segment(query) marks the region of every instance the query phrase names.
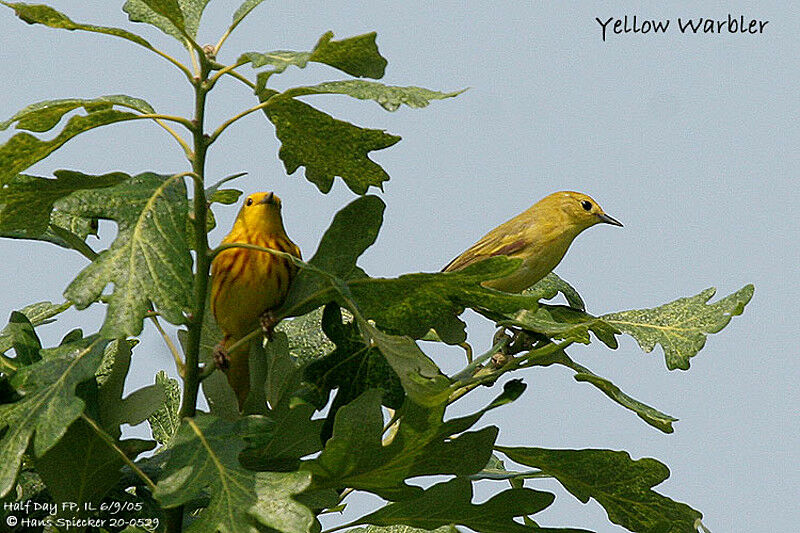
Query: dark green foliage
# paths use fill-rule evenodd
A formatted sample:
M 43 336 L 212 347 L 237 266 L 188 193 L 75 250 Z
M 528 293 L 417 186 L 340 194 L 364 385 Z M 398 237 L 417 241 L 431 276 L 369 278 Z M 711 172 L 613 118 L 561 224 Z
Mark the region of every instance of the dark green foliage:
M 655 428 L 670 433 L 676 419 L 636 399 L 566 355 L 570 344 L 598 340 L 614 350 L 620 333 L 633 336 L 645 352 L 662 345 L 668 368 L 687 369 L 709 334 L 721 331 L 754 295 L 751 284 L 709 305 L 714 289 L 655 308 L 592 316 L 575 288 L 552 273 L 520 295 L 485 288 L 482 282 L 510 275 L 521 263 L 499 256 L 450 273 L 410 273 L 394 278 L 371 278 L 357 262 L 377 239 L 386 207 L 382 199 L 365 193 L 389 180 L 387 171 L 370 158 L 372 152 L 394 146 L 401 137 L 338 119 L 298 98 L 342 95 L 378 103 L 385 109 L 420 108 L 461 94 L 350 78 L 277 91 L 268 85 L 274 77 L 315 62 L 356 78 L 382 79 L 387 65 L 372 33 L 335 40 L 327 31 L 310 51 L 247 52 L 232 66 L 217 62 L 218 47 L 195 42 L 207 0 L 129 0 L 122 6 L 131 21 L 152 25 L 184 45 L 195 61 L 184 64 L 128 30 L 78 23 L 49 6 L 2 2 L 27 23 L 120 37 L 156 53 L 190 81 L 200 110 L 191 119 L 157 114 L 147 101 L 123 95 L 51 100 L 32 104 L 0 123 L 0 130 L 19 129 L 0 148 L 0 236 L 50 242 L 79 252 L 90 262 L 65 289 L 65 303 L 40 302 L 13 312 L 0 334 L 0 499 L 5 503 L 124 503 L 133 505 L 116 517 L 159 519 L 159 531 L 320 533 L 319 514 L 343 510 L 351 491 L 367 491 L 389 500 L 388 504 L 336 529 L 363 524 L 357 533 L 457 533 L 456 525 L 487 533 L 579 531 L 538 527 L 532 516 L 550 506 L 555 496 L 522 485 L 552 476 L 581 501 L 597 500 L 613 522 L 642 533 L 694 531 L 702 514 L 651 490 L 669 476 L 667 467 L 652 459 L 633 461 L 626 452 L 502 447 L 499 427 L 478 425 L 485 413 L 520 399 L 526 385 L 503 375 L 520 369 L 561 365 Z M 243 191 L 220 188 L 242 172 L 208 185 L 205 169 L 207 150 L 231 123 L 260 109 L 275 127 L 280 156 L 289 175 L 304 166 L 305 178 L 326 194 L 338 176 L 358 197 L 336 214 L 310 261 L 292 259 L 299 272 L 277 317 L 285 320 L 265 337 L 257 329 L 249 336 L 251 392 L 241 413 L 224 374 L 214 368 L 214 352 L 222 336 L 209 307 L 207 234 L 217 223 L 212 212 L 238 203 Z M 88 175 L 75 170 L 56 170 L 50 178 L 22 174 L 71 139 L 97 127 L 141 118 L 187 129 L 191 138 L 179 145 L 190 166 L 190 172 Z M 468 340 L 462 313 L 469 308 L 505 329 L 489 351 L 449 378 L 418 344 L 420 338 L 455 345 Z M 253 105 L 212 131 L 203 120 L 208 93 L 228 74 L 254 89 Z M 44 350 L 36 330 L 73 306 L 80 310 L 99 302 L 108 306 L 100 333 L 85 337 L 81 328 L 59 334 L 61 344 Z M 139 348 L 137 337 L 150 319 L 177 363 L 181 384 L 155 365 L 162 359 Z M 448 405 L 476 387 L 504 383 L 503 392 L 482 410 L 454 418 Z M 126 387 L 133 357 L 155 368 L 152 384 L 130 392 Z M 85 241 L 98 233 L 99 220 L 113 220 L 119 232 L 107 250 L 94 251 Z M 473 480 L 511 482 L 481 504 L 473 503 Z M 123 427 L 149 421 L 153 440 L 122 439 Z M 262 0 L 243 0 L 218 46 Z M 515 472 L 494 451 L 529 468 Z M 196 409 L 200 385 L 211 413 Z M 439 476 L 425 489 L 414 482 L 421 476 Z M 235 68 L 257 68 L 253 82 Z M 98 515 L 84 510 L 80 516 L 114 516 L 108 509 Z M 38 511 L 28 517 L 46 519 L 47 512 Z M 568 305 L 544 301 L 563 297 Z

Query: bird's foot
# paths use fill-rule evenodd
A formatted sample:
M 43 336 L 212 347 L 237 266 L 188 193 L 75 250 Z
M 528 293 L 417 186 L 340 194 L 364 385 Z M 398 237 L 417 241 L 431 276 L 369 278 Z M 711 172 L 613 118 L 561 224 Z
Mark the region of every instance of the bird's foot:
M 223 343 L 220 342 L 213 350 L 213 358 L 215 366 L 221 370 L 225 371 L 229 368 L 230 364 L 228 353 L 225 349 Z
M 273 311 L 274 310 L 268 310 L 263 313 L 260 317 L 260 325 L 263 333 L 267 338 L 268 340 L 272 340 L 272 338 L 275 326 L 278 324 L 279 320 Z

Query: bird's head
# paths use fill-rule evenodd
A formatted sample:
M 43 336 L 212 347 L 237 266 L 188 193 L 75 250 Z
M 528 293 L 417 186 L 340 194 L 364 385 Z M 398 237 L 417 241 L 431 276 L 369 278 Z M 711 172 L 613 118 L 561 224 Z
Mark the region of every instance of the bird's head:
M 620 222 L 605 213 L 595 200 L 586 194 L 570 191 L 562 191 L 550 195 L 539 201 L 539 206 L 547 213 L 560 214 L 563 222 L 579 232 L 596 224 L 603 223 L 622 226 Z
M 281 215 L 281 199 L 272 192 L 260 192 L 249 195 L 244 202 L 237 218 L 237 222 L 242 223 L 245 227 L 252 228 L 257 228 L 262 231 L 268 232 L 283 229 L 283 225 Z

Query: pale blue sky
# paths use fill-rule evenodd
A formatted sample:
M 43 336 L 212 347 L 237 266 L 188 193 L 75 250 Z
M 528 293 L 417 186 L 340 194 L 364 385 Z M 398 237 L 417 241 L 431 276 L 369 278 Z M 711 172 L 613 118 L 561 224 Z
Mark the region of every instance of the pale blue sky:
M 459 98 L 390 114 L 374 103 L 319 96 L 307 100 L 340 118 L 402 135 L 403 142 L 373 156 L 392 176 L 381 196 L 388 205 L 383 232 L 360 264 L 375 277 L 437 270 L 487 231 L 550 192 L 569 188 L 590 194 L 626 227 L 596 227 L 581 235 L 556 272 L 576 286 L 594 313 L 653 306 L 715 286 L 723 296 L 753 282 L 757 291 L 745 313 L 720 334 L 711 336 L 688 372 L 666 370 L 660 348 L 646 355 L 627 337 L 616 352 L 596 344 L 571 350 L 573 357 L 635 397 L 679 418 L 674 435 L 663 435 L 558 367 L 525 371 L 528 390 L 516 404 L 493 412 L 482 421 L 500 425 L 500 444 L 625 449 L 635 457 L 655 457 L 669 465 L 673 476 L 656 489 L 703 512 L 706 525 L 714 532 L 791 530 L 800 520 L 795 498 L 800 490 L 797 322 L 800 198 L 794 180 L 798 166 L 799 10 L 784 2 L 646 2 L 526 2 L 265 1 L 228 41 L 220 59 L 230 63 L 240 51 L 307 50 L 330 28 L 339 38 L 376 30 L 381 51 L 389 61 L 385 83 L 449 90 L 471 87 Z M 163 113 L 190 114 L 190 88 L 170 65 L 119 39 L 27 26 L 3 8 L 0 89 L 2 118 L 37 100 L 123 93 L 146 99 Z M 237 184 L 246 191 L 275 190 L 283 199 L 288 233 L 309 257 L 334 213 L 354 197 L 339 181 L 326 197 L 298 174 L 286 178 L 271 124 L 256 113 L 232 127 L 210 153 L 208 173 L 213 179 L 243 170 L 251 173 Z M 46 177 L 59 167 L 94 172 L 186 171 L 182 155 L 158 127 L 137 123 L 110 126 L 82 136 L 30 171 Z M 64 287 L 86 262 L 80 255 L 44 244 L 1 240 L 0 249 L 5 264 L 0 281 L 0 318 L 33 301 L 59 300 Z M 725 17 L 728 13 L 770 21 L 763 35 L 681 35 L 676 27 L 666 34 L 609 36 L 604 44 L 596 17 L 635 15 L 648 18 Z M 582 505 L 550 482 L 532 485 L 557 490 L 556 504 L 538 517 L 541 525 L 586 527 L 602 533 L 624 530 L 609 524 L 597 503 Z M 173 370 L 168 354 L 151 330 L 135 353 L 132 386 L 150 383 L 155 369 Z M 80 21 L 127 27 L 120 0 L 89 8 L 85 1 L 54 1 L 50 4 Z M 228 81 L 210 100 L 210 126 L 253 104 L 244 87 Z M 200 41 L 215 43 L 238 2 L 216 0 L 208 6 Z M 51 344 L 71 327 L 96 328 L 102 312 L 70 312 L 40 333 Z M 340 78 L 336 71 L 314 65 L 279 76 L 278 87 Z M 471 315 L 471 339 L 478 351 L 488 347 L 492 326 Z M 178 55 L 181 49 L 158 31 L 139 25 L 132 28 Z M 431 352 L 447 372 L 462 365 L 459 351 Z M 236 209 L 217 210 L 221 228 L 211 234 L 214 245 L 228 228 Z M 485 389 L 461 409 L 474 408 L 496 393 Z M 114 225 L 104 224 L 106 243 Z

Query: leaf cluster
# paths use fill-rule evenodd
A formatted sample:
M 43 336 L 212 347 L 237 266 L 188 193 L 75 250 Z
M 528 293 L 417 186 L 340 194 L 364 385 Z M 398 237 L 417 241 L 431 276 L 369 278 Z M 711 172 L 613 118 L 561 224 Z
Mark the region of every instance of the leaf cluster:
M 0 148 L 0 236 L 49 242 L 82 254 L 89 262 L 64 289 L 64 303 L 40 302 L 13 312 L 0 334 L 0 497 L 4 502 L 79 503 L 84 517 L 103 503 L 130 502 L 125 518 L 152 517 L 128 530 L 319 533 L 321 515 L 342 509 L 354 490 L 380 495 L 385 505 L 337 529 L 374 533 L 450 532 L 460 526 L 484 533 L 580 530 L 539 527 L 535 515 L 552 505 L 556 495 L 523 485 L 552 477 L 583 503 L 593 498 L 606 509 L 610 521 L 636 532 L 688 531 L 702 525 L 700 512 L 651 490 L 670 475 L 666 466 L 653 459 L 634 460 L 625 452 L 606 450 L 553 450 L 499 445 L 501 428 L 479 424 L 484 414 L 520 399 L 526 387 L 520 378 L 506 380 L 504 374 L 556 364 L 573 369 L 575 381 L 586 382 L 663 433 L 673 432 L 676 419 L 632 397 L 568 356 L 569 345 L 595 340 L 616 350 L 620 334 L 631 335 L 646 353 L 661 345 L 669 369 L 685 369 L 707 340 L 742 312 L 754 293 L 751 284 L 711 304 L 714 288 L 653 308 L 592 316 L 575 288 L 552 273 L 521 295 L 485 288 L 484 282 L 512 274 L 520 262 L 497 256 L 455 272 L 411 273 L 392 278 L 369 276 L 357 262 L 378 237 L 387 205 L 370 191 L 390 178 L 369 154 L 395 145 L 401 137 L 341 120 L 308 103 L 331 93 L 375 102 L 388 111 L 421 107 L 462 93 L 380 84 L 387 65 L 372 33 L 337 40 L 327 31 L 309 51 L 251 51 L 226 64 L 220 58 L 224 41 L 262 0 L 244 0 L 216 45 L 200 46 L 196 35 L 208 0 L 129 0 L 122 6 L 132 22 L 152 25 L 184 46 L 192 61 L 186 65 L 129 30 L 76 22 L 49 6 L 2 1 L 25 22 L 65 30 L 97 33 L 130 41 L 173 65 L 195 90 L 197 114 L 190 118 L 164 114 L 136 96 L 116 95 L 35 102 L 1 123 L 0 130 L 17 129 Z M 279 156 L 288 175 L 303 167 L 305 178 L 326 194 L 338 177 L 357 197 L 337 213 L 308 262 L 287 256 L 300 270 L 276 315 L 283 320 L 269 340 L 257 329 L 249 335 L 251 391 L 242 414 L 222 372 L 214 372 L 213 351 L 222 336 L 208 308 L 209 263 L 216 253 L 206 237 L 215 224 L 213 209 L 236 203 L 242 191 L 221 187 L 241 173 L 209 185 L 204 163 L 215 141 L 240 118 L 259 111 L 274 126 Z M 146 120 L 167 131 L 186 156 L 190 171 L 88 175 L 77 170 L 57 170 L 51 178 L 27 174 L 28 169 L 85 131 L 133 120 Z M 489 349 L 449 376 L 418 342 L 433 341 L 456 353 L 469 344 L 463 312 L 472 309 L 502 328 Z M 176 361 L 179 382 L 160 370 L 149 386 L 124 394 L 132 357 L 149 357 L 136 346 L 144 328 L 153 326 Z M 241 82 L 253 96 L 253 105 L 210 130 L 204 122 L 206 97 L 224 75 Z M 37 329 L 71 308 L 79 309 L 104 304 L 106 317 L 97 334 L 70 331 L 57 346 L 43 348 Z M 350 77 L 278 91 L 269 86 L 272 77 L 319 63 Z M 489 405 L 467 416 L 449 417 L 449 405 L 476 388 L 502 380 L 504 389 Z M 473 503 L 473 483 L 482 479 L 511 483 L 482 504 Z M 105 250 L 91 248 L 101 220 L 113 221 L 119 231 Z M 153 439 L 123 439 L 123 426 L 149 422 Z M 501 455 L 528 470 L 507 470 Z M 210 412 L 196 409 L 202 390 Z M 436 476 L 432 485 L 415 483 L 422 476 Z

